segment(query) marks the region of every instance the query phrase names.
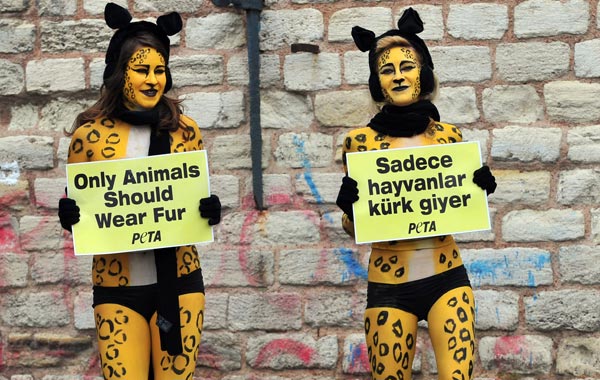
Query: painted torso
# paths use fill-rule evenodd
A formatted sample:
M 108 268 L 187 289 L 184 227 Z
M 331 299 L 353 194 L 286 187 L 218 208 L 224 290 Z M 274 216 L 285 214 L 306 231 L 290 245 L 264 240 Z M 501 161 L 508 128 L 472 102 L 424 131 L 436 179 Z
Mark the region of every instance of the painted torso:
M 373 243 L 369 263 L 368 277 L 371 282 L 394 284 L 404 283 L 431 276 L 453 268 L 462 264 L 458 248 L 452 236 L 440 236 L 427 238 L 397 241 Z M 344 162 L 345 171 L 345 153 L 375 150 L 414 147 L 458 142 L 462 141 L 462 135 L 458 128 L 452 125 L 438 122 L 432 122 L 424 133 L 408 138 L 385 135 L 367 127 L 357 129 L 350 131 L 343 142 Z M 344 214 L 343 221 L 343 227 L 352 236 L 354 227 L 352 222 Z
M 141 157 L 147 156 L 150 142 L 150 126 L 133 126 L 117 119 L 99 118 L 77 128 L 72 137 L 69 149 L 68 163 L 75 163 Z M 153 251 L 141 251 L 129 253 L 121 253 L 106 255 L 94 255 L 92 279 L 94 285 L 111 287 L 116 286 L 127 286 L 146 285 L 156 283 L 156 271 Z M 191 151 L 204 149 L 202 137 L 199 128 L 193 120 L 182 115 L 180 129 L 170 132 L 171 146 L 171 153 Z M 178 247 L 176 251 L 178 267 L 178 276 L 184 275 L 199 269 L 200 264 L 196 247 L 191 245 Z

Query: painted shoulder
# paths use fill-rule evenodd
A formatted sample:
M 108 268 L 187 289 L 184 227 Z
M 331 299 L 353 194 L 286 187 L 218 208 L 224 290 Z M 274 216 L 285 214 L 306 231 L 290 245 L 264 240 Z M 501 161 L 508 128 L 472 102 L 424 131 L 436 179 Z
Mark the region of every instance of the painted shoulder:
M 180 120 L 183 125 L 192 127 L 199 128 L 195 120 L 188 116 L 183 114 L 180 115 Z
M 459 128 L 454 125 L 446 123 L 440 122 L 432 122 L 426 133 L 438 143 L 454 143 L 463 141 L 462 133 Z
M 68 156 L 68 163 L 85 162 L 120 158 L 124 156 L 129 132 L 130 126 L 115 119 L 104 117 L 99 117 L 97 119 L 84 123 L 75 130 L 71 138 Z

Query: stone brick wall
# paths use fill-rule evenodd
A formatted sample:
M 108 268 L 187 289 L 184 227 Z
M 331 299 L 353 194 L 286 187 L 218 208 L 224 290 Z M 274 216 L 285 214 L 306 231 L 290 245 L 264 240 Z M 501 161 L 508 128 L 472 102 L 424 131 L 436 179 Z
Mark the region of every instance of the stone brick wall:
M 407 3 L 420 11 L 442 89 L 436 102 L 444 121 L 459 125 L 468 141 L 480 141 L 484 158 L 498 179 L 498 191 L 490 196 L 493 230 L 457 236 L 477 295 L 477 379 L 600 379 L 600 14 L 597 0 L 432 1 L 267 0 L 261 19 L 261 86 L 265 211 L 255 211 L 252 194 L 244 11 L 216 7 L 208 0 L 120 0 L 139 20 L 177 9 L 184 16 L 184 29 L 173 41 L 171 65 L 175 87 L 172 95 L 183 97 L 186 113 L 198 121 L 207 142 L 213 191 L 219 194 L 225 207 L 223 222 L 216 228 L 216 242 L 200 247 L 207 290 L 206 320 L 197 378 L 235 380 L 368 379 L 362 320 L 365 304 L 367 247 L 353 245 L 340 228 L 340 213 L 334 203 L 341 177 L 340 143 L 346 131 L 365 124 L 374 111 L 367 89 L 367 58 L 351 42 L 350 28 L 357 24 L 380 33 L 392 27 Z M 97 97 L 110 30 L 102 20 L 103 0 L 0 0 L 0 380 L 98 379 L 100 373 L 94 336 L 88 257 L 73 257 L 70 235 L 62 232 L 55 212 L 64 188 L 67 139 L 61 131 Z M 435 362 L 424 323 L 420 329 L 414 370 L 416 379 L 436 379 Z M 291 42 L 316 43 L 320 53 L 291 53 Z

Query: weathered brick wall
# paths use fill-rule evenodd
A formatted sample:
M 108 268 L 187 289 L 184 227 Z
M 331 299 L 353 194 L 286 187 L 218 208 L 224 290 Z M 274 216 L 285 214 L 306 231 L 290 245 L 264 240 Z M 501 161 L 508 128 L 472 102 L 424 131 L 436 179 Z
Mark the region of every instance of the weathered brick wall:
M 340 229 L 340 213 L 334 203 L 341 177 L 340 140 L 349 129 L 366 124 L 373 110 L 366 85 L 367 61 L 350 40 L 350 27 L 357 24 L 380 33 L 393 26 L 406 4 L 413 4 L 426 23 L 426 35 L 442 87 L 437 103 L 444 121 L 459 125 L 467 139 L 480 141 L 484 156 L 496 175 L 499 190 L 490 197 L 493 230 L 458 236 L 477 297 L 477 378 L 571 379 L 577 377 L 600 379 L 600 26 L 598 1 L 574 0 L 387 2 L 319 0 L 269 0 L 261 17 L 261 85 L 265 200 L 269 210 L 260 213 L 253 208 L 252 194 L 244 11 L 214 7 L 209 0 L 120 0 L 138 18 L 154 17 L 175 9 L 184 16 L 184 30 L 174 41 L 171 66 L 175 85 L 173 93 L 185 99 L 186 112 L 198 121 L 207 141 L 213 188 L 227 207 L 214 244 L 200 247 L 207 289 L 206 321 L 197 379 L 367 379 L 367 363 L 362 331 L 362 316 L 365 305 L 366 247 L 354 246 Z M 61 231 L 55 209 L 64 188 L 67 139 L 62 133 L 77 113 L 98 97 L 104 54 L 111 32 L 102 20 L 103 0 L 0 0 L 0 380 L 96 379 L 99 374 L 91 309 L 90 258 L 74 258 L 69 235 Z M 436 379 L 433 353 L 423 324 L 414 369 L 416 379 Z M 320 54 L 291 53 L 290 43 L 307 42 L 320 46 Z

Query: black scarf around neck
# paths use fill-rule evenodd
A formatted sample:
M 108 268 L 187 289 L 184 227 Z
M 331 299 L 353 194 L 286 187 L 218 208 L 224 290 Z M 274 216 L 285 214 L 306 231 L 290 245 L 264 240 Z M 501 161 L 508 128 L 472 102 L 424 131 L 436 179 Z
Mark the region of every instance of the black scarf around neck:
M 177 281 L 177 264 L 176 251 L 175 247 L 154 249 L 155 264 L 157 273 L 158 292 L 157 303 L 157 324 L 159 329 L 161 349 L 166 351 L 171 355 L 177 355 L 182 353 L 179 307 Z M 127 123 L 134 125 L 151 125 L 151 132 L 148 156 L 170 153 L 170 135 L 167 130 L 158 129 L 159 121 L 159 112 L 156 108 L 145 111 L 133 111 L 122 108 L 115 110 L 115 117 Z
M 374 116 L 368 124 L 369 127 L 383 134 L 395 137 L 411 137 L 423 133 L 427 128 L 431 120 L 439 121 L 440 117 L 437 109 L 434 104 L 427 100 L 422 100 L 407 106 L 397 106 L 388 104 L 383 107 L 381 111 Z

